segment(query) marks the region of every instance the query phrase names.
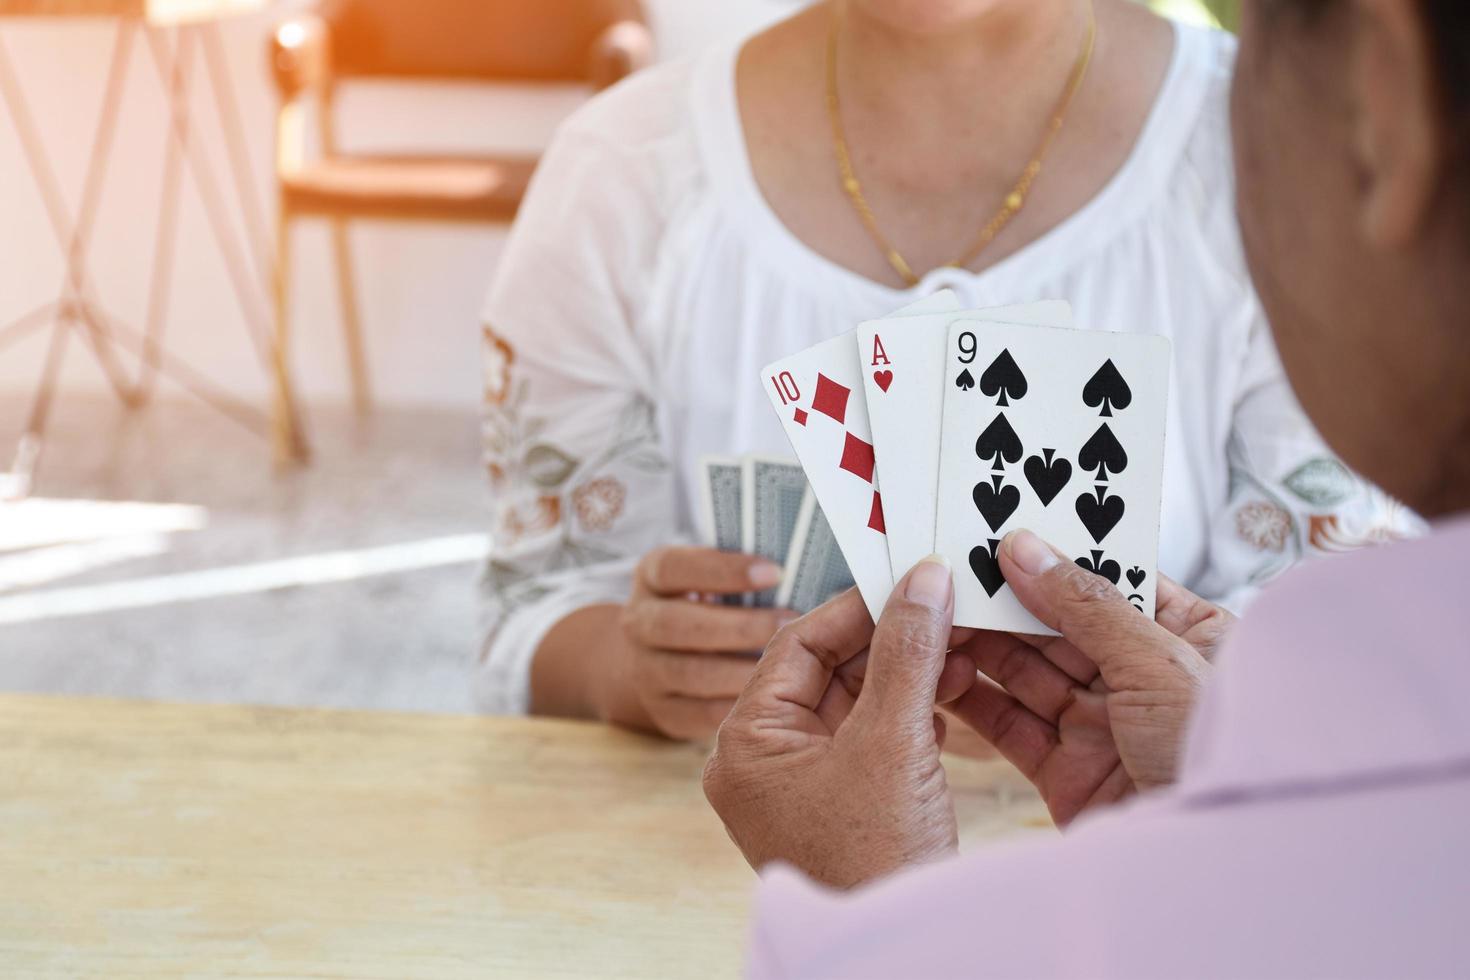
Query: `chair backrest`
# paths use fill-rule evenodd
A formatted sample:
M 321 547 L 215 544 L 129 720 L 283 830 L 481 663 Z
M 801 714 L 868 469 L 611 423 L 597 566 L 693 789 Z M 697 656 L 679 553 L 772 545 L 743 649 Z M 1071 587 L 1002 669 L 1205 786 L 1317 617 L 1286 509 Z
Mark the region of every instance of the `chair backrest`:
M 333 73 L 339 76 L 413 77 L 515 81 L 587 81 L 595 41 L 608 27 L 623 21 L 647 22 L 639 0 L 328 0 L 322 12 L 331 27 Z

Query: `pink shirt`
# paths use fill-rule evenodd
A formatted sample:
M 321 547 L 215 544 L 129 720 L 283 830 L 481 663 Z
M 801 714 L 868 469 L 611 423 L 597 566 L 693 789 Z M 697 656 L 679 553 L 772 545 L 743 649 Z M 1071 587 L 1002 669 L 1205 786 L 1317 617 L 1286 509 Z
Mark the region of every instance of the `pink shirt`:
M 759 893 L 750 975 L 768 977 L 1438 977 L 1470 975 L 1470 599 L 1470 519 L 1440 525 L 1431 537 L 1304 566 L 1269 589 L 1233 635 L 1191 730 L 1177 786 L 1081 821 L 1060 838 L 1017 842 L 903 874 L 852 896 L 830 894 L 785 867 L 769 871 Z

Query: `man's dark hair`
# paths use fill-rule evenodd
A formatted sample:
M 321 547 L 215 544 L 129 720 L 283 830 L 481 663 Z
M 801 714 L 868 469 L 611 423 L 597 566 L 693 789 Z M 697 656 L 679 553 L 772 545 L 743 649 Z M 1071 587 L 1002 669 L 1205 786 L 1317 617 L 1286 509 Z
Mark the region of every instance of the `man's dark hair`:
M 1446 99 L 1451 110 L 1462 117 L 1470 113 L 1470 9 L 1464 0 L 1422 0 L 1424 14 L 1431 30 L 1437 54 L 1438 68 Z
M 1418 0 L 1431 35 L 1436 62 L 1436 70 L 1440 80 L 1447 109 L 1456 116 L 1466 118 L 1470 126 L 1470 3 L 1465 0 Z M 1312 18 L 1347 7 L 1343 0 L 1277 0 L 1276 7 L 1293 7 Z

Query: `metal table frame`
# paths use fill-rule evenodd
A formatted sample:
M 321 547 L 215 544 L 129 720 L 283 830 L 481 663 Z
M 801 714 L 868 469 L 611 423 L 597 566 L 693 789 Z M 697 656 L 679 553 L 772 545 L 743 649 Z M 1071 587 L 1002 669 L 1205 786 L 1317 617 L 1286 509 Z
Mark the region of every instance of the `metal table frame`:
M 259 360 L 268 373 L 278 369 L 268 298 L 275 273 L 262 206 L 257 198 L 241 116 L 215 20 L 202 20 L 163 26 L 138 17 L 118 18 L 104 91 L 77 213 L 70 213 L 17 73 L 0 36 L 0 101 L 8 111 L 58 245 L 63 250 L 65 270 L 58 297 L 0 327 L 0 349 L 49 324 L 50 339 L 42 371 L 8 477 L 0 476 L 0 496 L 20 497 L 29 494 L 44 445 L 46 427 L 69 341 L 77 336 L 95 358 L 124 407 L 137 408 L 149 402 L 159 375 L 168 377 L 191 394 L 254 433 L 268 437 L 272 424 L 266 413 L 231 396 L 163 348 L 185 169 L 191 174 Z M 140 31 L 167 99 L 169 118 L 147 306 L 141 330 L 110 314 L 98 296 L 88 269 L 92 233 L 114 143 L 131 56 Z M 197 139 L 191 106 L 195 55 L 202 58 L 224 142 L 243 234 L 233 227 L 226 196 Z M 120 353 L 134 361 L 137 372 L 130 378 Z

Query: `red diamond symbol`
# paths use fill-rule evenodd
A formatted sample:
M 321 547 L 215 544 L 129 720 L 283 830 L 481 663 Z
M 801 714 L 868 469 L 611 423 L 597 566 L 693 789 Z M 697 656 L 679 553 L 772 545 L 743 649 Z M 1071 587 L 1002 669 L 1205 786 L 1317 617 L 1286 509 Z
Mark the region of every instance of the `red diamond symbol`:
M 875 459 L 872 445 L 854 436 L 850 432 L 845 434 L 845 440 L 840 467 L 871 483 L 873 475 Z
M 794 412 L 794 421 L 798 424 L 804 426 L 807 424 L 808 414 L 805 410 L 798 408 Z
M 880 533 L 886 534 L 886 528 L 880 495 L 876 490 L 873 495 L 873 498 L 868 527 Z
M 844 422 L 846 409 L 851 390 L 819 373 L 813 401 L 813 410 L 829 416 L 840 423 Z

